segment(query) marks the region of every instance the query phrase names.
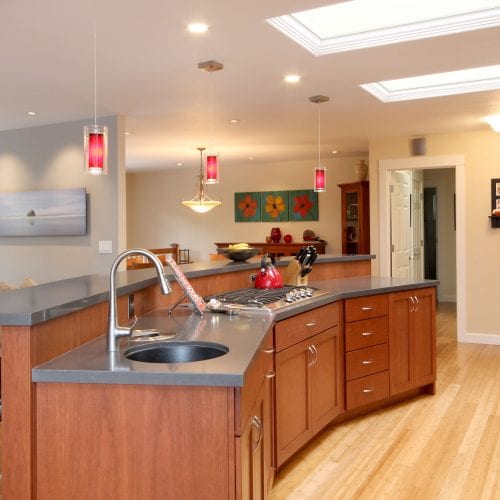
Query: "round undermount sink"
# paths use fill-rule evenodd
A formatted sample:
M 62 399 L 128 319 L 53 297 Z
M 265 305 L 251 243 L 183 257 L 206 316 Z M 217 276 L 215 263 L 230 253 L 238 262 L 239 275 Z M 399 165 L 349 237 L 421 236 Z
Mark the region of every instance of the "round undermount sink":
M 151 363 L 184 363 L 208 360 L 222 356 L 229 352 L 229 348 L 225 345 L 208 342 L 194 342 L 196 341 L 186 342 L 177 341 L 175 342 L 163 342 L 152 345 L 142 345 L 131 347 L 125 351 L 124 356 L 131 360 L 135 361 Z

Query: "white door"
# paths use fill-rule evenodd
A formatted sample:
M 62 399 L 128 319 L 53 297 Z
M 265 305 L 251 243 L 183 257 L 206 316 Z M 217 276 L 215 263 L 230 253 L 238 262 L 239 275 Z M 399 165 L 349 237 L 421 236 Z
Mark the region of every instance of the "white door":
M 411 273 L 410 264 L 410 259 L 412 247 L 411 242 L 410 219 L 411 209 L 410 211 L 411 177 L 407 173 L 399 171 L 393 171 L 391 174 L 391 194 L 390 198 L 391 216 L 391 276 L 395 277 L 410 278 Z
M 411 219 L 412 233 L 411 273 L 411 277 L 415 279 L 424 279 L 424 243 L 423 230 L 424 224 L 423 201 L 423 180 L 412 177 Z

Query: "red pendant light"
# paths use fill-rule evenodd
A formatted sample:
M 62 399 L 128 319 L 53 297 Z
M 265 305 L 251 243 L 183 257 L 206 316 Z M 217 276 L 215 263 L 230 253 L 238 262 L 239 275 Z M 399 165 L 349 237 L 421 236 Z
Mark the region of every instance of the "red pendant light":
M 321 128 L 320 109 L 318 106 L 318 164 L 314 170 L 314 192 L 326 192 L 326 168 L 323 166 L 321 166 Z M 309 101 L 318 104 L 329 101 L 329 96 L 317 95 L 309 98 Z
M 210 144 L 209 153 L 206 157 L 206 165 L 205 180 L 206 184 L 215 184 L 219 183 L 219 165 L 218 156 L 212 153 L 213 125 L 213 110 L 212 73 L 223 69 L 223 64 L 213 60 L 203 62 L 198 64 L 198 68 L 209 73 L 210 79 L 210 88 L 209 111 L 210 137 Z
M 96 27 L 94 24 L 94 124 L 89 126 L 84 127 L 84 171 L 93 175 L 104 175 L 108 174 L 107 165 L 108 148 L 107 141 L 107 127 L 97 125 L 97 56 L 97 42 Z
M 206 184 L 215 184 L 219 182 L 218 159 L 217 155 L 208 155 L 206 158 Z
M 96 125 L 84 126 L 84 133 L 85 169 L 87 173 L 94 175 L 107 175 L 107 127 Z

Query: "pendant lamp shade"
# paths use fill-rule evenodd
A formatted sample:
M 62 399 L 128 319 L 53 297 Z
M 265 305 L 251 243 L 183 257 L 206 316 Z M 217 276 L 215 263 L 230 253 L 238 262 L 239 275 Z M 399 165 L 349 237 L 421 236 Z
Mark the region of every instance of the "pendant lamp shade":
M 182 205 L 183 205 L 198 213 L 203 213 L 207 212 L 220 205 L 221 205 L 221 201 L 213 200 L 205 193 L 205 188 L 203 168 L 203 152 L 206 148 L 200 147 L 196 149 L 200 150 L 200 168 L 198 176 L 198 191 L 192 199 L 188 201 L 182 201 Z
M 326 192 L 326 168 L 321 165 L 321 120 L 320 109 L 318 106 L 318 165 L 314 169 L 314 192 Z M 317 95 L 309 98 L 309 101 L 318 104 L 329 101 L 329 96 Z
M 314 191 L 317 192 L 322 192 L 326 191 L 326 168 L 325 168 L 321 166 L 317 166 L 314 170 Z
M 99 126 L 97 123 L 97 32 L 96 25 L 94 25 L 94 125 L 84 126 L 84 168 L 85 172 L 94 175 L 106 175 L 108 172 L 107 164 L 108 150 L 108 130 L 106 126 Z
M 215 155 L 207 155 L 206 160 L 206 184 L 215 184 L 219 183 L 218 157 Z
M 108 150 L 107 139 L 108 132 L 106 126 L 92 125 L 84 127 L 84 163 L 86 172 L 93 175 L 106 175 L 108 171 L 107 168 L 107 148 Z

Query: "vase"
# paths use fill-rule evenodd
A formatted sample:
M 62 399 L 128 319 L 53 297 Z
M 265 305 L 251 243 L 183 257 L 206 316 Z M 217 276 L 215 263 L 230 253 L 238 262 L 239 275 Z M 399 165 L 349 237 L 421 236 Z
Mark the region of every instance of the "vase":
M 368 173 L 368 165 L 363 161 L 365 160 L 359 160 L 354 166 L 354 172 L 356 177 L 358 181 L 365 181 Z
M 280 228 L 272 228 L 271 231 L 271 239 L 273 243 L 279 243 L 279 242 L 281 238 L 281 233 Z

